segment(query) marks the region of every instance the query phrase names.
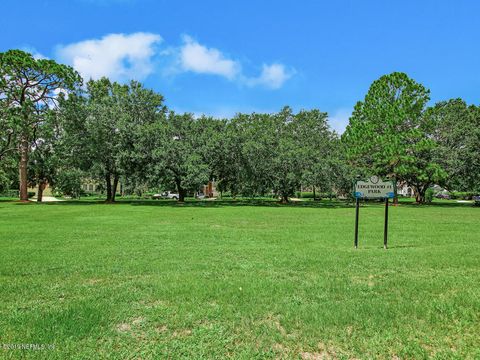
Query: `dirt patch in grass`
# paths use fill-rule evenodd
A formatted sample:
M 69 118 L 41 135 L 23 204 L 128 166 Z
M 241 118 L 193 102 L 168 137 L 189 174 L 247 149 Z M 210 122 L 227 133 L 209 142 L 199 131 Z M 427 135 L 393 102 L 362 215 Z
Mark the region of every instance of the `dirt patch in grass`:
M 120 332 L 124 333 L 132 331 L 131 330 L 131 325 L 127 323 L 121 323 L 116 326 L 117 331 Z
M 353 276 L 351 279 L 354 284 L 362 285 L 366 285 L 370 287 L 372 287 L 376 285 L 375 280 L 378 276 L 370 274 L 371 275 L 365 276 Z
M 321 342 L 318 345 L 318 351 L 312 352 L 302 351 L 300 354 L 301 358 L 305 360 L 323 360 L 338 359 L 340 354 L 346 355 L 341 350 L 334 347 Z M 353 360 L 355 358 L 349 358 Z
M 178 337 L 186 337 L 192 334 L 192 330 L 188 329 L 178 329 L 180 330 L 175 330 L 172 335 L 172 336 L 177 338 Z
M 166 325 L 160 325 L 162 326 L 157 326 L 155 327 L 155 331 L 157 334 L 161 334 L 167 332 L 168 328 Z
M 281 325 L 280 321 L 279 316 L 274 315 L 272 314 L 268 314 L 265 318 L 259 321 L 259 323 L 265 325 L 270 328 L 277 330 L 282 336 L 287 336 L 289 335 L 285 328 Z
M 129 333 L 132 335 L 136 335 L 137 331 L 141 324 L 145 323 L 145 318 L 141 317 L 136 317 L 138 318 L 134 318 L 127 322 L 121 323 L 116 326 L 116 330 L 121 333 Z
M 97 285 L 104 282 L 104 279 L 98 278 L 90 278 L 92 279 L 87 279 L 85 282 L 86 285 Z
M 151 308 L 168 307 L 169 305 L 168 301 L 160 300 L 142 300 L 137 303 L 142 307 L 147 308 Z

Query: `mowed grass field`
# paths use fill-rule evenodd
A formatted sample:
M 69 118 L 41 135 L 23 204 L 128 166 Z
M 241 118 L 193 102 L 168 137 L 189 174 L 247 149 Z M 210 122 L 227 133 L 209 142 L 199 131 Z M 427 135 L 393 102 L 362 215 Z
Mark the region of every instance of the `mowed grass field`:
M 278 358 L 319 359 L 325 358 L 390 359 L 480 359 L 480 209 L 470 206 L 426 206 L 402 205 L 390 208 L 390 249 L 383 250 L 383 208 L 380 204 L 363 206 L 360 215 L 360 249 L 353 250 L 354 208 L 328 201 L 315 206 L 278 206 L 273 203 L 257 203 L 253 206 L 228 203 L 178 204 L 152 201 L 123 203 L 112 205 L 81 202 L 36 205 L 0 201 L 0 358 L 76 359 L 231 358 L 249 359 Z M 35 344 L 46 347 L 42 350 L 16 350 L 11 347 L 16 344 Z

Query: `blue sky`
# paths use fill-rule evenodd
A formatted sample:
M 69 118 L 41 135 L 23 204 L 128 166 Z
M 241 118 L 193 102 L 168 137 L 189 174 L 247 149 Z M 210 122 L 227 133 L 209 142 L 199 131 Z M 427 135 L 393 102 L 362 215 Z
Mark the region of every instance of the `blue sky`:
M 168 106 L 176 110 L 218 116 L 232 116 L 235 112 L 276 111 L 288 104 L 295 110 L 317 108 L 330 114 L 332 126 L 341 132 L 355 103 L 363 98 L 371 82 L 387 72 L 403 71 L 430 89 L 433 102 L 461 96 L 469 103 L 479 103 L 480 77 L 480 1 L 444 1 L 372 1 L 284 1 L 280 0 L 232 1 L 94 0 L 3 0 L 0 27 L 0 51 L 15 48 L 27 49 L 37 54 L 73 65 L 86 76 L 98 77 L 104 74 L 121 82 L 133 77 L 164 95 Z

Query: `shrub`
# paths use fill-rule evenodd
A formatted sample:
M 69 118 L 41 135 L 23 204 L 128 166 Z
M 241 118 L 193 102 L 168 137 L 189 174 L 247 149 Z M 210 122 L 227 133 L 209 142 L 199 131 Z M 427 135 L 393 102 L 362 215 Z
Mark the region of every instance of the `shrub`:
M 303 192 L 297 191 L 295 194 L 296 197 L 299 198 L 313 198 L 313 192 Z M 319 194 L 316 194 L 317 198 Z
M 451 192 L 450 195 L 452 199 L 458 199 L 467 200 L 471 200 L 475 194 L 476 193 L 470 192 Z
M 333 198 L 331 199 L 337 198 L 337 194 L 333 193 L 326 193 L 316 192 L 315 194 L 315 198 L 318 199 L 322 199 L 327 198 L 325 199 Z M 295 194 L 297 198 L 314 199 L 313 192 L 301 192 L 297 191 Z
M 55 189 L 57 191 L 65 196 L 69 196 L 73 198 L 77 198 L 83 193 L 81 179 L 81 175 L 82 175 L 81 171 L 74 169 L 70 170 L 67 170 L 60 173 L 58 177 Z
M 82 190 L 80 194 L 80 196 L 90 197 L 94 197 L 98 196 L 98 193 L 90 191 L 84 191 Z
M 15 198 L 19 197 L 19 191 L 17 190 L 5 190 L 0 193 L 0 197 Z
M 425 200 L 427 203 L 431 203 L 433 199 L 434 194 L 434 190 L 431 188 L 427 189 L 427 190 L 425 194 Z

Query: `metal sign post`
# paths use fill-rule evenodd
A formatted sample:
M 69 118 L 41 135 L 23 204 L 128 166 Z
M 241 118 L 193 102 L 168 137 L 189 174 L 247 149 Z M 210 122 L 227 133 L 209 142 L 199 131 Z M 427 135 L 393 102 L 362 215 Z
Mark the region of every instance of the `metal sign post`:
M 384 233 L 384 249 L 387 249 L 387 243 L 388 225 L 388 215 L 389 201 L 389 197 L 385 198 L 385 214 Z
M 356 198 L 356 207 L 355 224 L 355 237 L 354 244 L 356 250 L 358 247 L 358 230 L 359 212 L 359 198 Z
M 387 249 L 388 229 L 388 216 L 389 198 L 394 198 L 395 188 L 394 182 L 390 180 L 381 180 L 381 178 L 377 176 L 373 176 L 366 180 L 358 180 L 355 184 L 354 195 L 356 199 L 355 229 L 354 245 L 357 250 L 358 246 L 358 232 L 359 210 L 359 199 L 385 199 L 385 212 L 384 235 L 384 249 Z

